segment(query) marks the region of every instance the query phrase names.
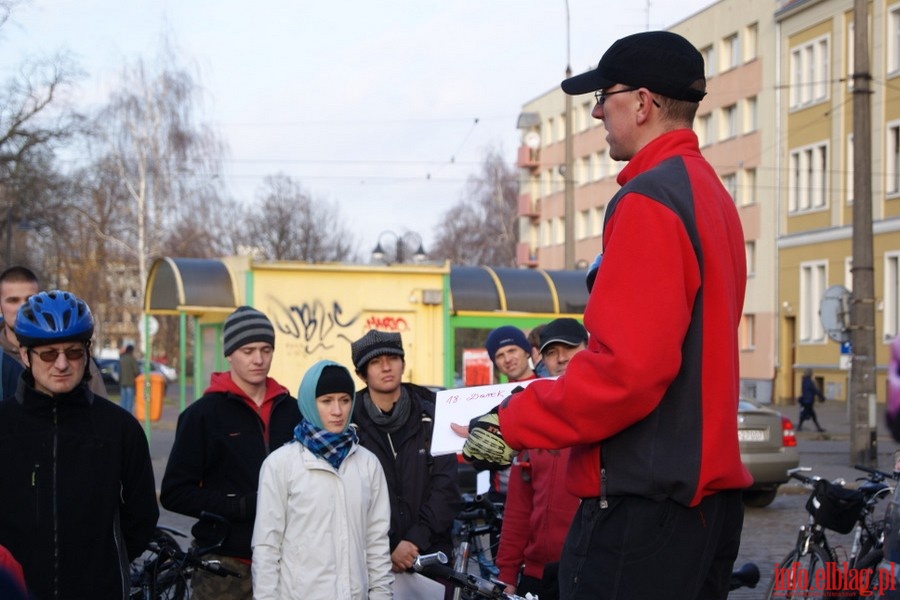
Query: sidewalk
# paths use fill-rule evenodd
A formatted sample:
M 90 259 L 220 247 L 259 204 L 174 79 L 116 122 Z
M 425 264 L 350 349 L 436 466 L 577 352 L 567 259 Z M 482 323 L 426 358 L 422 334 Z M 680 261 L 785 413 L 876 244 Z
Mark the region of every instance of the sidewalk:
M 850 455 L 850 433 L 851 427 L 847 403 L 839 401 L 816 402 L 815 409 L 820 425 L 826 430 L 820 433 L 815 430 L 815 425 L 808 419 L 804 424 L 804 429 L 796 433 L 800 455 L 800 466 L 811 468 L 811 473 L 830 480 L 841 478 L 851 483 L 863 473 L 852 468 L 857 461 Z M 894 441 L 885 423 L 884 405 L 876 405 L 876 419 L 877 468 L 886 472 L 893 471 L 893 455 L 895 450 L 900 449 L 900 444 Z M 799 417 L 799 405 L 773 407 L 792 420 L 796 428 Z M 779 488 L 780 493 L 809 493 L 800 483 L 793 480 Z

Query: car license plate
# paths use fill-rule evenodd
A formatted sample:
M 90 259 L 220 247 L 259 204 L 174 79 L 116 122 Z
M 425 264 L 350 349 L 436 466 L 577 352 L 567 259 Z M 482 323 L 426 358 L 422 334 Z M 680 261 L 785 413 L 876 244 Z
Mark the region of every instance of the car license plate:
M 768 437 L 768 431 L 764 429 L 744 429 L 738 431 L 738 440 L 744 442 L 756 442 L 767 441 Z

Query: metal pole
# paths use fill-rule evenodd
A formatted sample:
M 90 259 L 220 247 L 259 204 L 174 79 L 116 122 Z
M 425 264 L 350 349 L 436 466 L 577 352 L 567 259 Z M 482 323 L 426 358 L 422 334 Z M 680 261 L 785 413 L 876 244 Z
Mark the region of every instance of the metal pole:
M 575 269 L 575 217 L 573 157 L 572 106 L 572 98 L 569 94 L 565 94 L 565 162 L 563 175 L 564 179 L 564 207 L 565 239 L 564 243 L 565 269 Z M 566 79 L 572 77 L 572 70 L 570 64 L 569 4 L 566 0 L 566 7 L 567 64 L 565 74 Z
M 868 28 L 867 0 L 854 0 L 853 135 L 854 159 L 853 227 L 852 232 L 852 278 L 853 286 L 850 315 L 852 353 L 850 401 L 851 427 L 849 464 L 862 464 L 872 467 L 877 466 L 877 444 L 875 414 L 875 355 L 873 245 L 871 166 L 871 124 Z

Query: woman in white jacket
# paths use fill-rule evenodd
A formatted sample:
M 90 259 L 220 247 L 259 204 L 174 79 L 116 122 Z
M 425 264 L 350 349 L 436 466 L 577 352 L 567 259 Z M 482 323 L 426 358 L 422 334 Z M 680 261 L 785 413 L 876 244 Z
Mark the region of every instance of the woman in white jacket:
M 253 551 L 252 566 L 254 600 L 292 600 L 300 598 L 311 600 L 379 600 L 392 598 L 392 576 L 388 536 L 390 509 L 387 485 L 378 457 L 359 445 L 355 431 L 349 424 L 355 392 L 353 379 L 347 369 L 333 361 L 319 361 L 303 376 L 298 395 L 302 419 L 295 430 L 295 440 L 272 453 L 263 464 L 260 476 L 258 504 L 252 540 Z

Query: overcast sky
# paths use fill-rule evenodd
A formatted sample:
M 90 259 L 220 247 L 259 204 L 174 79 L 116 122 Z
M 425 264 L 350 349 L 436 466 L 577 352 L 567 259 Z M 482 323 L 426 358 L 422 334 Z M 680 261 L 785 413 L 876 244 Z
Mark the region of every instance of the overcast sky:
M 568 37 L 566 0 L 254 0 L 27 0 L 13 12 L 12 21 L 0 29 L 0 79 L 23 57 L 69 50 L 87 74 L 77 93 L 84 104 L 104 98 L 124 64 L 142 56 L 152 62 L 163 30 L 169 30 L 184 64 L 195 71 L 205 91 L 203 118 L 230 148 L 225 164 L 229 194 L 252 202 L 264 175 L 282 172 L 297 179 L 313 197 L 336 202 L 348 228 L 357 236 L 361 253 L 368 254 L 382 231 L 417 231 L 429 245 L 442 214 L 463 196 L 467 177 L 478 170 L 486 148 L 496 147 L 513 163 L 520 137 L 515 122 L 522 105 L 557 86 L 565 73 L 568 47 L 574 74 L 590 69 L 613 40 L 646 29 L 664 29 L 712 4 L 712 0 L 658 0 L 652 1 L 568 0 Z

